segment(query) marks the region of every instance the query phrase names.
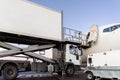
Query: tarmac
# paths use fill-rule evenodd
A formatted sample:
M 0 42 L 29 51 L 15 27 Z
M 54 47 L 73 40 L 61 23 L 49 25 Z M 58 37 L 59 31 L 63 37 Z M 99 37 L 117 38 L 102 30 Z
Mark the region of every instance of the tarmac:
M 74 76 L 69 76 L 69 77 L 64 74 L 63 76 L 58 76 L 57 73 L 53 73 L 52 76 L 50 73 L 46 72 L 20 72 L 18 76 L 15 80 L 88 80 L 86 78 L 86 74 L 85 74 L 82 72 L 76 72 Z M 94 79 L 97 80 L 111 80 L 109 79 Z M 4 80 L 2 76 L 0 76 L 0 80 Z
M 52 76 L 50 73 L 46 72 L 20 72 L 18 76 L 15 80 L 86 80 L 86 78 L 85 74 L 81 73 L 83 72 L 78 72 L 73 76 L 69 76 L 69 77 L 64 74 L 63 76 L 58 76 L 57 73 L 53 73 Z M 0 76 L 0 80 L 4 80 L 2 76 Z

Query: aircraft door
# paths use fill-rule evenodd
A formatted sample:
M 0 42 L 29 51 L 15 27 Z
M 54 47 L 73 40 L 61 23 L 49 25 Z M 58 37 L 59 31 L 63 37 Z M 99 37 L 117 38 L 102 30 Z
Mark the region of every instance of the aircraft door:
M 98 25 L 93 25 L 92 27 L 91 25 L 90 31 L 87 35 L 86 39 L 87 37 L 87 43 L 92 43 L 97 41 L 98 37 L 99 30 L 98 29 Z

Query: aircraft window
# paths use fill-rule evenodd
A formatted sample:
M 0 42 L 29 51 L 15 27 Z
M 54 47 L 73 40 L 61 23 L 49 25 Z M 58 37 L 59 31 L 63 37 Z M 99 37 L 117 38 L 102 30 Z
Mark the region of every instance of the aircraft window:
M 114 26 L 107 28 L 104 29 L 103 32 L 111 32 L 119 28 L 120 26 L 120 25 L 116 25 L 118 26 Z
M 120 26 L 120 25 L 115 25 L 119 28 Z
M 102 31 L 105 32 L 110 32 L 110 28 L 106 28 Z
M 111 29 L 111 31 L 113 31 L 117 29 L 119 27 L 115 26 L 112 26 Z

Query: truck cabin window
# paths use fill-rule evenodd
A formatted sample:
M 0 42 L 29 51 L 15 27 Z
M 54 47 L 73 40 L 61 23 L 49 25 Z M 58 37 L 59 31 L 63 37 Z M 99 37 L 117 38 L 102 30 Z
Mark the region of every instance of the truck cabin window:
M 77 53 L 76 48 L 76 47 L 71 45 L 69 49 L 70 49 L 70 53 L 74 55 L 76 55 L 76 51 Z

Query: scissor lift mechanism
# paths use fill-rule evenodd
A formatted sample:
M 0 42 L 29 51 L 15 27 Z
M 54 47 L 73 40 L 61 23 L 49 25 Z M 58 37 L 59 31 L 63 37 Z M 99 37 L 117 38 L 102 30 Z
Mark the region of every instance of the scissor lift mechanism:
M 63 36 L 64 34 L 63 38 L 64 37 L 62 41 L 58 41 L 45 39 L 33 37 L 23 35 L 13 34 L 0 32 L 0 47 L 7 49 L 6 51 L 0 51 L 0 57 L 4 57 L 16 55 L 21 54 L 31 57 L 31 58 L 40 60 L 45 62 L 54 64 L 55 65 L 57 70 L 60 72 L 58 72 L 61 76 L 62 72 L 62 71 L 66 71 L 67 74 L 72 74 L 74 73 L 74 69 L 73 68 L 74 64 L 66 63 L 64 61 L 64 53 L 65 49 L 64 49 L 66 44 L 72 44 L 82 47 L 83 41 L 84 41 L 83 36 L 83 34 L 79 31 L 74 30 L 67 28 L 65 28 L 63 34 L 64 32 Z M 50 48 L 55 48 L 59 49 L 61 53 L 60 55 L 61 55 L 59 59 L 59 60 L 56 61 L 48 58 L 38 54 L 33 53 L 36 51 L 40 51 L 45 50 Z M 23 44 L 30 45 L 26 48 L 20 48 L 11 44 L 8 44 L 11 43 Z M 67 66 L 70 66 L 71 64 L 72 67 L 73 72 L 69 71 L 69 69 L 67 68 L 72 68 L 70 67 Z M 16 78 L 17 74 L 15 74 L 12 78 L 10 74 L 11 80 L 12 79 Z M 4 74 L 4 78 L 6 78 L 7 75 L 10 75 L 8 74 Z M 4 68 L 4 73 L 6 72 Z M 17 69 L 16 71 L 12 70 L 15 72 L 17 72 Z M 6 79 L 10 79 L 9 77 Z M 14 66 L 15 65 L 11 66 L 14 67 Z M 9 66 L 10 68 L 12 67 L 10 66 Z M 6 68 L 7 69 L 8 65 Z M 8 41 L 9 43 L 7 43 Z
M 0 42 L 0 46 L 6 49 L 9 49 L 6 51 L 1 51 L 0 53 L 0 57 L 4 57 L 9 56 L 20 54 L 26 55 L 30 57 L 38 59 L 44 61 L 52 63 L 56 63 L 54 61 L 45 57 L 38 54 L 32 53 L 35 51 L 43 50 L 51 48 L 55 46 L 55 44 L 41 45 L 31 45 L 27 47 L 29 48 L 21 48 L 17 47 L 5 42 Z

